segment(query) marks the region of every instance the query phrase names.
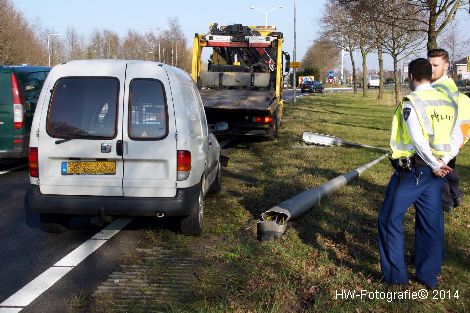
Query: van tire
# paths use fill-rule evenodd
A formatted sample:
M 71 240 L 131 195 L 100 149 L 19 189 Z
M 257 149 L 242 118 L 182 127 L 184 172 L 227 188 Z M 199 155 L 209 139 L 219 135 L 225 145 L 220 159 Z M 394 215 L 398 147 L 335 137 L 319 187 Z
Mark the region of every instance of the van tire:
M 180 221 L 180 228 L 181 232 L 185 235 L 199 235 L 202 233 L 203 225 L 203 192 L 200 188 L 199 193 L 197 200 L 192 205 L 191 212 L 189 216 L 183 217 Z
M 58 214 L 50 214 L 40 213 L 39 216 L 42 228 L 45 232 L 52 233 L 58 233 L 63 232 L 68 229 L 69 223 L 70 225 L 71 216 Z
M 209 193 L 212 194 L 217 194 L 221 192 L 222 188 L 222 176 L 221 165 L 219 161 L 217 168 L 217 171 L 216 176 L 209 190 Z

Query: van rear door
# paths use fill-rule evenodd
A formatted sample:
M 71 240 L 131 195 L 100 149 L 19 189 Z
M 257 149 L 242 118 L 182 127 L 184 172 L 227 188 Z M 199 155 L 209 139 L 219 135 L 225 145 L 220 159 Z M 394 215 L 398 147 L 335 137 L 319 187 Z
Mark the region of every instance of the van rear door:
M 124 151 L 123 155 L 124 165 L 123 188 L 124 196 L 141 197 L 172 197 L 176 195 L 176 154 L 176 134 L 174 110 L 169 80 L 166 72 L 163 67 L 151 62 L 127 63 L 124 100 L 126 109 L 123 114 L 123 133 Z
M 122 140 L 122 120 L 125 64 L 101 63 L 91 67 L 83 63 L 76 63 L 57 67 L 51 74 L 60 79 L 51 79 L 54 83 L 50 101 L 47 95 L 44 101 L 49 104 L 48 110 L 43 110 L 38 142 L 40 191 L 45 194 L 114 196 L 122 196 L 123 159 L 117 151 Z

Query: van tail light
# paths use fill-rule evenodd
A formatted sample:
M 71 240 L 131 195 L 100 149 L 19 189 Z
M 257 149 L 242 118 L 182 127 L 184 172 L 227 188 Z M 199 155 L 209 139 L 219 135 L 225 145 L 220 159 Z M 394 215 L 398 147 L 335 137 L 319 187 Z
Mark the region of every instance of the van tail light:
M 19 129 L 23 128 L 24 120 L 24 106 L 25 102 L 20 87 L 18 80 L 15 74 L 11 73 L 12 94 L 13 102 L 13 107 L 14 127 L 15 129 Z
M 39 178 L 39 172 L 38 153 L 38 148 L 36 147 L 31 147 L 29 150 L 29 173 L 31 177 Z
M 178 150 L 177 153 L 177 180 L 179 181 L 187 179 L 189 177 L 191 169 L 191 155 L 190 151 L 184 150 Z

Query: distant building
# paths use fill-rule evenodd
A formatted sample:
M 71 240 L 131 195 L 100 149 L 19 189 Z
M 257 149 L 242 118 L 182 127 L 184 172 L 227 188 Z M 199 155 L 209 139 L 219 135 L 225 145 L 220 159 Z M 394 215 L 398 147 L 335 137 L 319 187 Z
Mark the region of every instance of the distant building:
M 470 73 L 470 56 L 468 56 L 457 61 L 452 64 L 452 68 L 450 72 L 451 72 L 452 77 L 459 79 L 469 79 Z

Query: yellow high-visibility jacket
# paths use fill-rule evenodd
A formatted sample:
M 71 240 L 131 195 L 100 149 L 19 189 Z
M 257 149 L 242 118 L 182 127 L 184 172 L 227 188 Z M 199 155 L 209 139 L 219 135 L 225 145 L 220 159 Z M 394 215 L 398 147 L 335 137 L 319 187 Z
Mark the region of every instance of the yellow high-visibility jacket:
M 450 99 L 456 103 L 458 112 L 458 119 L 465 144 L 470 138 L 470 98 L 464 94 L 459 92 L 458 88 L 452 78 L 447 79 L 432 85 L 432 87 L 441 92 L 445 93 Z
M 404 104 L 408 100 L 416 112 L 425 138 L 429 142 L 433 155 L 440 157 L 451 154 L 451 134 L 455 124 L 457 116 L 457 105 L 443 93 L 433 90 L 423 90 L 414 92 L 403 98 L 402 102 L 398 105 L 393 117 L 390 141 L 393 159 L 408 157 L 417 154 L 406 126 L 403 114 Z

